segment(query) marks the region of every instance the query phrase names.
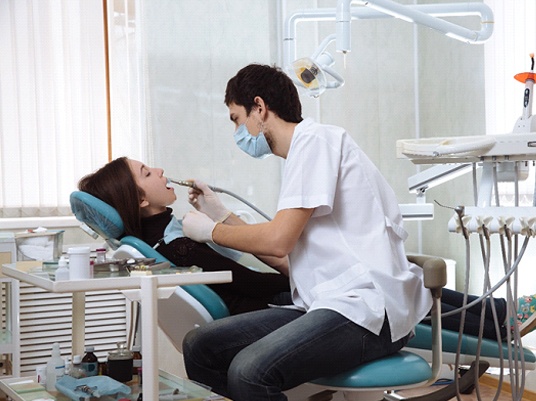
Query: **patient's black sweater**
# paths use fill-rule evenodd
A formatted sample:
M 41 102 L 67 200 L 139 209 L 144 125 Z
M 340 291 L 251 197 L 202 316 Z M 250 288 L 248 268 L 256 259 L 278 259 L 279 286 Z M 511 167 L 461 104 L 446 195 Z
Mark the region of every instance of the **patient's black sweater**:
M 217 271 L 228 270 L 232 272 L 232 282 L 228 283 L 207 285 L 221 297 L 229 309 L 230 313 L 234 314 L 266 308 L 276 295 L 290 290 L 288 277 L 277 273 L 265 273 L 254 271 L 220 254 L 205 244 L 196 242 L 186 237 L 180 237 L 167 244 L 161 243 L 157 250 L 171 262 L 177 266 L 184 267 L 195 265 L 206 271 Z M 162 239 L 164 231 L 172 217 L 172 209 L 168 208 L 165 212 L 142 219 L 142 239 L 152 247 Z

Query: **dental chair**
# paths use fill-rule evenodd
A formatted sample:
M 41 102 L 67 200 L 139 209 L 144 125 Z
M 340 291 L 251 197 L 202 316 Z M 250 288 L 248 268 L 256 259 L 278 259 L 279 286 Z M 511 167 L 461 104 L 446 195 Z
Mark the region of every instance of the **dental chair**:
M 346 400 L 358 399 L 362 401 L 382 399 L 385 391 L 389 391 L 429 385 L 436 381 L 442 364 L 442 346 L 447 355 L 456 353 L 458 333 L 445 330 L 441 331 L 440 312 L 440 292 L 446 281 L 446 268 L 443 259 L 420 255 L 408 256 L 409 260 L 422 267 L 425 273 L 425 284 L 434 294 L 433 322 L 431 327 L 420 323 L 416 328 L 416 336 L 411 340 L 406 348 L 390 356 L 364 364 L 353 370 L 332 377 L 319 379 L 286 393 L 292 401 L 315 400 L 314 396 L 308 398 L 311 393 L 319 394 L 325 391 L 342 392 Z M 188 331 L 212 321 L 229 315 L 229 310 L 219 296 L 207 286 L 203 285 L 178 286 L 170 298 L 158 301 L 158 325 L 180 353 L 182 349 L 182 339 Z M 155 258 L 157 262 L 168 260 L 146 243 L 136 237 L 124 236 L 124 228 L 122 220 L 114 208 L 89 194 L 81 191 L 74 191 L 70 198 L 71 208 L 76 218 L 102 237 L 114 251 L 114 258 L 119 259 L 137 257 Z M 473 364 L 477 339 L 465 335 L 462 353 L 466 352 L 470 355 L 462 363 L 471 364 L 471 368 L 459 381 L 458 388 L 463 391 L 473 385 L 475 378 L 483 374 L 489 365 L 485 359 L 478 365 Z M 447 401 L 456 395 L 454 383 L 448 387 L 434 392 L 425 397 L 418 397 L 419 401 Z M 490 360 L 495 361 L 498 356 L 497 343 L 489 340 L 483 340 L 488 343 L 484 350 Z M 533 353 L 529 351 L 525 355 L 525 361 L 534 365 L 536 361 Z M 390 399 L 401 399 L 393 394 L 384 396 Z
M 186 333 L 194 328 L 212 321 L 229 315 L 229 310 L 221 298 L 211 289 L 204 284 L 177 287 L 170 298 L 158 300 L 158 323 L 160 328 L 178 350 L 182 352 L 182 340 Z M 75 190 L 70 197 L 71 209 L 76 218 L 105 240 L 112 250 L 114 259 L 145 258 L 154 258 L 156 262 L 169 262 L 165 257 L 139 238 L 131 236 L 124 236 L 124 225 L 118 213 L 114 208 L 97 198 L 85 192 Z

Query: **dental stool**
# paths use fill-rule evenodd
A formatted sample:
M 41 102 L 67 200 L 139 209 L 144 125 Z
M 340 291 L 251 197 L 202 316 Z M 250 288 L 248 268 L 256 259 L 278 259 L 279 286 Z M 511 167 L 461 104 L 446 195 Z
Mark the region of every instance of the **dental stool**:
M 443 259 L 424 256 L 413 256 L 407 258 L 414 263 L 422 267 L 424 271 L 424 285 L 431 290 L 433 298 L 433 305 L 431 314 L 432 324 L 432 366 L 422 357 L 412 352 L 402 350 L 394 354 L 366 363 L 346 372 L 329 377 L 321 378 L 311 382 L 314 386 L 318 386 L 319 391 L 323 389 L 344 392 L 344 400 L 376 401 L 391 397 L 387 392 L 431 385 L 437 380 L 442 363 L 441 326 L 441 289 L 446 283 L 446 265 Z M 442 398 L 436 393 L 429 401 L 445 401 L 451 398 Z M 392 395 L 393 399 L 402 399 L 396 395 Z

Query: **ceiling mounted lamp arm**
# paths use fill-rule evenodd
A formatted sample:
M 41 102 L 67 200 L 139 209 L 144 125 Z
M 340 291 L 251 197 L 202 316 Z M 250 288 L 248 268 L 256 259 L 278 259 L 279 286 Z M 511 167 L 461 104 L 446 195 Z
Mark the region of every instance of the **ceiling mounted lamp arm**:
M 485 3 L 451 3 L 416 6 L 406 6 L 391 0 L 358 0 L 353 2 L 368 7 L 396 18 L 398 18 L 434 29 L 452 38 L 472 44 L 481 44 L 488 40 L 493 32 L 493 27 L 494 19 L 492 10 Z M 481 21 L 481 29 L 477 31 L 463 27 L 463 26 L 441 19 L 448 16 L 479 16 Z
M 289 16 L 284 24 L 283 49 L 283 65 L 286 66 L 296 59 L 296 28 L 298 23 L 303 22 L 312 22 L 335 21 L 335 16 L 336 10 L 333 8 L 319 8 L 317 9 L 306 9 L 300 10 Z M 334 34 L 327 36 L 318 48 L 323 50 L 333 39 Z M 325 43 L 327 39 L 328 43 L 326 45 Z
M 284 25 L 283 66 L 298 85 L 308 87 L 308 95 L 317 97 L 327 88 L 335 88 L 344 85 L 344 79 L 332 69 L 333 59 L 329 54 L 324 52 L 329 43 L 336 40 L 336 51 L 344 53 L 351 51 L 351 20 L 397 18 L 416 23 L 438 31 L 452 38 L 471 44 L 480 44 L 488 40 L 493 31 L 493 12 L 486 4 L 474 2 L 468 3 L 457 3 L 402 5 L 391 0 L 338 0 L 336 8 L 323 8 L 299 10 L 288 17 Z M 309 21 L 315 22 L 330 21 L 336 22 L 336 34 L 332 34 L 326 37 L 310 58 L 296 60 L 296 27 L 298 23 Z M 474 16 L 480 17 L 481 29 L 477 31 L 441 19 L 447 17 L 463 17 Z M 305 72 L 312 81 L 306 82 L 299 76 Z M 323 78 L 324 72 L 331 76 L 335 81 Z M 319 76 L 319 80 L 315 80 L 315 76 Z M 351 7 L 352 3 L 358 6 Z M 313 85 L 313 90 L 309 89 Z
M 474 44 L 480 44 L 490 38 L 493 31 L 494 16 L 492 11 L 486 4 L 477 2 L 409 5 L 405 6 L 389 0 L 356 1 L 352 3 L 366 5 L 366 7 L 358 6 L 350 8 L 351 19 L 373 19 L 400 18 L 424 25 L 459 40 Z M 288 17 L 284 25 L 284 62 L 288 63 L 296 59 L 296 25 L 301 22 L 337 21 L 337 8 L 318 8 L 316 9 L 300 9 Z M 465 16 L 480 16 L 481 28 L 478 32 L 441 19 L 445 17 L 462 17 Z M 338 32 L 340 47 L 344 47 L 344 43 L 349 43 L 349 39 L 340 38 L 341 34 L 350 35 L 350 29 L 342 29 Z

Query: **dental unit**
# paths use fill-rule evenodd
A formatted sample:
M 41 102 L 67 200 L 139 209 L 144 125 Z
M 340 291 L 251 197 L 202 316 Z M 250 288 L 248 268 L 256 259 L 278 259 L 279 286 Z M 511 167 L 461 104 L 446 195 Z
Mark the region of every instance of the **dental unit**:
M 520 206 L 519 181 L 527 179 L 529 166 L 536 161 L 536 124 L 532 111 L 533 86 L 536 76 L 534 72 L 534 54 L 530 54 L 531 71 L 514 75 L 515 79 L 525 84 L 522 113 L 516 122 L 511 133 L 498 135 L 397 140 L 397 157 L 411 160 L 415 165 L 430 164 L 434 166 L 408 179 L 410 191 L 416 193 L 421 202 L 427 189 L 470 171 L 473 175 L 474 206 L 458 206 L 448 223 L 448 232 L 462 234 L 466 248 L 466 271 L 464 292 L 468 292 L 471 262 L 471 236 L 476 235 L 479 241 L 484 275 L 484 285 L 479 302 L 491 295 L 502 286 L 505 291 L 508 304 L 507 322 L 515 318 L 517 298 L 518 268 L 527 248 L 530 239 L 536 236 L 536 191 L 533 195 L 532 204 L 528 206 Z M 500 358 L 501 377 L 498 392 L 501 387 L 504 368 L 509 368 L 512 399 L 520 400 L 524 389 L 526 366 L 523 354 L 521 337 L 535 327 L 536 319 L 532 319 L 519 328 L 514 322 L 512 332 L 507 331 L 508 352 Z M 504 275 L 494 282 L 490 272 L 492 249 L 491 236 L 498 236 L 501 258 Z M 514 201 L 512 206 L 501 206 L 499 182 L 512 182 L 514 186 Z M 481 167 L 482 173 L 478 184 L 476 172 Z M 459 309 L 448 314 L 460 313 Z M 469 305 L 465 305 L 462 310 L 466 310 Z
M 344 78 L 333 69 L 334 59 L 325 49 L 331 42 L 336 41 L 336 51 L 345 55 L 351 51 L 351 20 L 384 19 L 395 18 L 421 25 L 437 31 L 451 38 L 471 44 L 481 44 L 490 38 L 493 31 L 493 13 L 489 7 L 482 3 L 450 3 L 403 5 L 391 0 L 338 0 L 336 8 L 320 8 L 299 10 L 287 18 L 284 26 L 283 65 L 289 75 L 297 85 L 305 89 L 305 93 L 312 97 L 318 97 L 327 89 L 334 89 L 344 85 Z M 310 57 L 296 59 L 296 30 L 298 23 L 308 21 L 318 22 L 327 21 L 336 21 L 336 33 L 327 36 Z M 448 21 L 444 20 L 445 17 L 465 17 L 476 16 L 480 18 L 481 29 L 476 31 Z

